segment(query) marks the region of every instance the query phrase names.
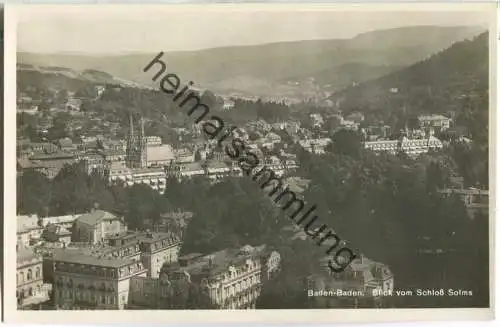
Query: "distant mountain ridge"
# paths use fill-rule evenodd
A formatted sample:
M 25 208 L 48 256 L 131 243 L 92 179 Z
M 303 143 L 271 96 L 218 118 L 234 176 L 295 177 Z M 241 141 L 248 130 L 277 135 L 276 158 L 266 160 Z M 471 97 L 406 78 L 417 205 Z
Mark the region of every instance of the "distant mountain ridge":
M 430 57 L 415 64 L 374 80 L 367 81 L 358 85 L 348 87 L 332 95 L 331 99 L 339 104 L 343 111 L 383 112 L 387 115 L 399 113 L 404 109 L 408 114 L 425 112 L 432 113 L 444 113 L 450 111 L 460 112 L 463 108 L 469 105 L 472 98 L 480 99 L 482 108 L 487 116 L 488 110 L 489 70 L 489 40 L 488 31 L 470 40 L 465 40 L 454 44 L 450 47 Z
M 231 88 L 252 93 L 248 85 L 254 85 L 257 80 L 274 85 L 289 82 L 300 82 L 311 77 L 318 80 L 321 87 L 329 85 L 334 89 L 348 85 L 358 78 L 360 83 L 367 79 L 379 77 L 397 68 L 410 65 L 431 55 L 449 46 L 454 42 L 475 36 L 485 29 L 478 27 L 452 27 L 417 26 L 367 32 L 350 39 L 316 40 L 274 43 L 252 46 L 241 46 L 217 48 L 195 51 L 186 51 L 165 53 L 164 58 L 167 63 L 167 70 L 177 74 L 184 81 L 192 80 L 196 86 L 218 89 L 220 85 L 227 85 L 226 81 L 241 79 L 241 85 L 231 83 Z M 152 85 L 151 76 L 143 72 L 143 68 L 157 54 L 132 54 L 100 57 L 62 54 L 50 55 L 18 52 L 18 63 L 45 66 L 58 66 L 67 67 L 80 71 L 87 69 L 99 70 L 124 79 L 147 85 Z M 347 64 L 360 65 L 357 74 L 347 72 L 340 67 Z M 331 77 L 326 72 L 332 71 Z M 256 89 L 264 87 L 260 85 Z

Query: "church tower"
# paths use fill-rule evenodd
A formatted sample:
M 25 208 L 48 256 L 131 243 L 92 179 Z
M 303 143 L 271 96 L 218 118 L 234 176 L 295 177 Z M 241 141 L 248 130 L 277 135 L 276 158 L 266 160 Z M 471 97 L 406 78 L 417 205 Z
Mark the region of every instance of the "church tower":
M 140 119 L 140 124 L 139 129 L 136 134 L 133 118 L 131 114 L 129 117 L 130 124 L 129 131 L 127 139 L 126 158 L 126 166 L 133 169 L 136 168 L 147 168 L 147 148 L 146 139 L 144 131 L 144 122 L 142 116 Z

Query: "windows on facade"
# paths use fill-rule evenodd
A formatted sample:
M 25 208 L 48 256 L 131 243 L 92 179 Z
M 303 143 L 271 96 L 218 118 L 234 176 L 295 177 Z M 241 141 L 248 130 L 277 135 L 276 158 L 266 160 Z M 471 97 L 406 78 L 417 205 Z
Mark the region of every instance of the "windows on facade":
M 32 270 L 30 269 L 28 269 L 27 278 L 27 279 L 29 282 L 32 278 Z
M 35 277 L 36 279 L 40 278 L 40 269 L 41 268 L 37 267 L 35 273 Z

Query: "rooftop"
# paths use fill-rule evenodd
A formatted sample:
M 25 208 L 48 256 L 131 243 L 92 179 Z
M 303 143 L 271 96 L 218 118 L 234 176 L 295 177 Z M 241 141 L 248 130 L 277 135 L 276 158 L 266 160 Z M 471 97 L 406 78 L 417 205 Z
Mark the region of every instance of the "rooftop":
M 167 239 L 171 240 L 171 243 L 175 243 L 180 241 L 179 240 L 174 234 L 170 233 L 166 233 L 158 232 L 153 233 L 145 232 L 147 233 L 143 233 L 140 237 L 140 241 L 144 243 L 153 243 L 162 240 Z
M 178 271 L 186 271 L 192 275 L 205 274 L 210 275 L 214 275 L 220 272 L 227 270 L 230 266 L 242 264 L 247 259 L 262 254 L 266 246 L 262 245 L 257 247 L 254 247 L 247 245 L 237 249 L 226 249 L 210 254 L 204 256 L 198 257 L 198 253 L 189 254 L 182 257 L 183 259 L 188 260 L 194 258 L 193 262 L 187 264 L 187 266 L 183 266 L 179 263 L 169 266 L 168 269 Z
M 36 155 L 31 158 L 33 160 L 59 160 L 63 159 L 67 160 L 70 159 L 74 159 L 74 154 L 65 152 L 56 152 L 58 153 L 48 154 L 40 154 Z
M 42 227 L 38 225 L 38 217 L 35 215 L 28 216 L 26 215 L 22 215 L 17 217 L 17 233 L 27 232 L 28 231 L 32 229 L 42 228 Z
M 116 216 L 108 212 L 101 210 L 95 210 L 95 211 L 85 214 L 81 216 L 76 219 L 78 222 L 84 223 L 90 225 L 94 225 L 101 221 L 101 220 L 118 219 Z
M 192 163 L 187 163 L 180 165 L 182 167 L 182 171 L 188 171 L 205 170 L 199 162 L 194 162 Z
M 105 267 L 118 268 L 129 264 L 133 264 L 135 262 L 133 260 L 125 259 L 103 258 L 80 252 L 81 251 L 57 251 L 54 255 L 54 260 L 64 262 L 97 266 Z
M 148 146 L 146 152 L 147 150 L 147 160 L 150 161 L 156 161 L 173 160 L 175 156 L 172 147 L 169 145 L 161 145 L 159 146 Z
M 26 248 L 21 248 L 17 250 L 17 263 L 21 263 L 25 261 L 31 260 L 42 256 L 37 255 L 32 249 Z

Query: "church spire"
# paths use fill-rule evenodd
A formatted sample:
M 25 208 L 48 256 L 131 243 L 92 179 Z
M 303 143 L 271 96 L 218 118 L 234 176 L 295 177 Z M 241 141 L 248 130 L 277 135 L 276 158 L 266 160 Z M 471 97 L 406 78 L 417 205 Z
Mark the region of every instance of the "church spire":
M 129 138 L 132 139 L 134 135 L 133 118 L 131 112 L 129 115 L 130 128 L 129 129 Z
M 141 138 L 145 138 L 144 125 L 144 120 L 142 116 L 141 116 L 140 120 L 141 132 Z

